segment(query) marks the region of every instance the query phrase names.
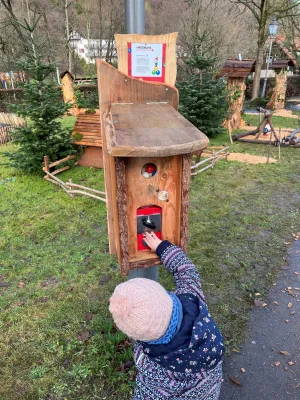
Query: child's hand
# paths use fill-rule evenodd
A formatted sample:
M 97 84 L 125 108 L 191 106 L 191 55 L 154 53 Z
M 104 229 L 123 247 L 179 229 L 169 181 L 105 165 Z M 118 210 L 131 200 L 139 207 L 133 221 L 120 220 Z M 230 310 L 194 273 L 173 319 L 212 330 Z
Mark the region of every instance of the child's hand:
M 162 241 L 156 236 L 154 232 L 148 233 L 150 232 L 145 232 L 144 236 L 144 240 L 148 246 L 149 246 L 151 250 L 155 252 L 158 246 Z

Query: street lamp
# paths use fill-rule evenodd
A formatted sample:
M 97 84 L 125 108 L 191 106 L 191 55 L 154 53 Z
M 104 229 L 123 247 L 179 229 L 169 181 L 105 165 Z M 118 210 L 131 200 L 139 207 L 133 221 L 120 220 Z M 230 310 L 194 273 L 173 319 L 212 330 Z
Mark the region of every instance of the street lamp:
M 265 75 L 263 87 L 261 97 L 264 98 L 266 93 L 266 87 L 267 83 L 268 73 L 270 62 L 273 41 L 276 35 L 278 28 L 278 21 L 275 19 L 273 19 L 269 25 L 270 42 L 270 46 L 268 55 L 267 60 L 266 74 Z

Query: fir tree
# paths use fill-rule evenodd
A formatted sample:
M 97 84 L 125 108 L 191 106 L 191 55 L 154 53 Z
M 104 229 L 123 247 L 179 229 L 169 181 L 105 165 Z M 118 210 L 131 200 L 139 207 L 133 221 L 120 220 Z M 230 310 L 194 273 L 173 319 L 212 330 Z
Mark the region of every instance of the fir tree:
M 213 68 L 214 61 L 201 56 L 192 56 L 186 63 L 188 68 L 188 72 L 185 80 L 178 85 L 180 96 L 180 112 L 199 129 L 208 136 L 214 136 L 225 131 L 222 125 L 227 116 L 229 104 L 227 100 L 226 82 L 222 79 L 214 79 Z
M 63 103 L 60 91 L 58 90 L 54 79 L 55 67 L 53 64 L 44 61 L 42 56 L 38 54 L 37 46 L 34 40 L 33 32 L 38 22 L 38 20 L 32 25 L 25 20 L 25 25 L 20 24 L 29 34 L 29 43 L 26 47 L 28 54 L 24 60 L 19 62 L 19 68 L 28 74 L 28 83 L 24 84 L 23 101 L 20 105 L 12 105 L 12 110 L 27 120 L 27 126 L 16 129 L 13 135 L 13 140 L 18 146 L 17 152 L 11 153 L 5 153 L 9 160 L 9 165 L 29 173 L 42 173 L 42 165 L 44 155 L 48 155 L 50 162 L 52 162 L 77 152 L 72 142 L 70 131 L 64 128 L 58 118 L 62 117 L 70 108 L 70 104 Z

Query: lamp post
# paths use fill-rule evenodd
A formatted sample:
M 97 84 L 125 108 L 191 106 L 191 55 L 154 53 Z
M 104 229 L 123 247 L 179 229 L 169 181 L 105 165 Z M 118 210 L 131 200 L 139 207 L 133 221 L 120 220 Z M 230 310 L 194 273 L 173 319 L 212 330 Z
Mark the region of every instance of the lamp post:
M 279 25 L 276 19 L 273 19 L 269 25 L 270 42 L 270 46 L 267 61 L 267 65 L 262 92 L 261 97 L 264 98 L 266 93 L 266 89 L 268 74 L 272 49 L 273 41 L 276 35 L 278 29 L 278 25 Z

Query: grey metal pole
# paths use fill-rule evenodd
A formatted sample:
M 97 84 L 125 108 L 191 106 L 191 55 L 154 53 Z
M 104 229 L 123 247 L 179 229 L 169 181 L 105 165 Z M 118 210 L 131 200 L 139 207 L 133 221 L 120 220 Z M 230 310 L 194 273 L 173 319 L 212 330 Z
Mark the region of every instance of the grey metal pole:
M 125 6 L 126 26 L 126 32 L 129 34 L 136 33 L 135 24 L 135 0 L 126 0 Z
M 126 29 L 127 33 L 132 33 L 145 34 L 145 0 L 126 0 Z M 145 278 L 153 280 L 158 282 L 158 268 L 155 266 L 148 268 L 138 268 L 134 270 L 130 271 L 128 279 L 138 278 Z
M 272 46 L 274 37 L 271 37 L 270 47 L 268 56 L 266 72 L 264 80 L 263 88 L 262 90 L 261 97 L 264 98 L 266 93 L 266 88 L 268 76 L 268 72 L 270 63 L 270 59 L 272 50 Z
M 137 268 L 133 270 L 130 271 L 128 279 L 139 278 L 145 278 L 150 279 L 156 281 L 158 281 L 158 268 L 155 266 L 147 268 Z
M 145 33 L 145 0 L 135 0 L 135 28 L 136 32 L 134 33 L 143 34 Z
M 61 85 L 60 76 L 59 69 L 60 68 L 56 67 L 56 73 L 57 77 L 58 85 Z

